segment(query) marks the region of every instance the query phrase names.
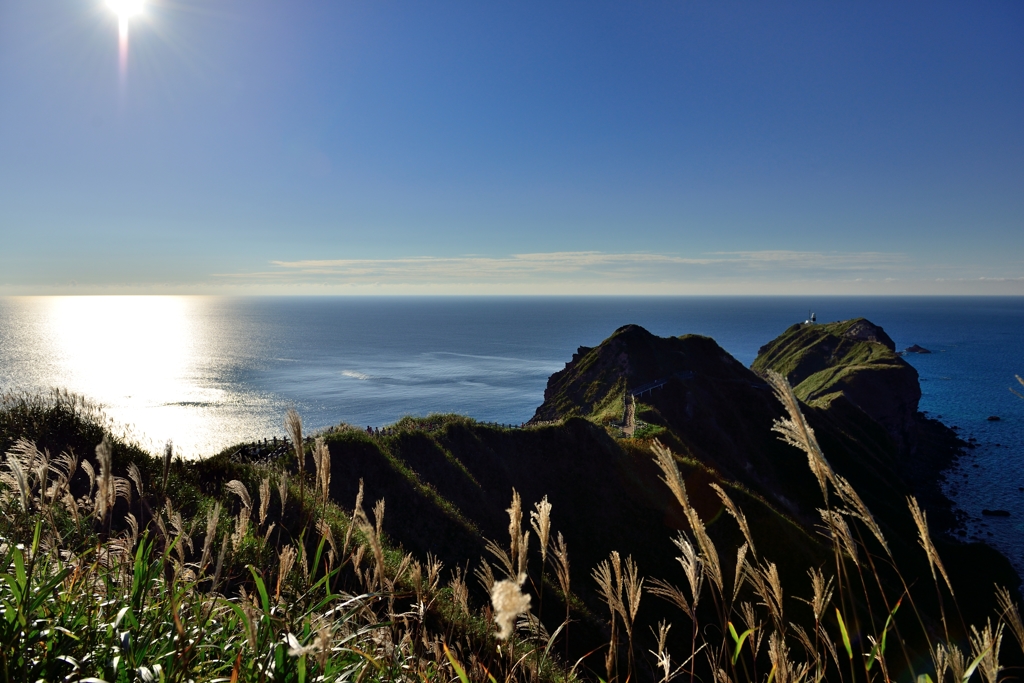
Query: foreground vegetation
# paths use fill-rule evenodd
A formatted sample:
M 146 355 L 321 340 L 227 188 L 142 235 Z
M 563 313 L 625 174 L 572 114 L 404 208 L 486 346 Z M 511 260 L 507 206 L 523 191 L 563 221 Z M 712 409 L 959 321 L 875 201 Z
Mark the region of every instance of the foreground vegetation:
M 657 441 L 650 444 L 661 479 L 673 497 L 684 530 L 672 541 L 678 552 L 678 577 L 645 577 L 636 559 L 613 552 L 584 575 L 570 570 L 570 548 L 553 524 L 558 515 L 545 498 L 525 505 L 514 489 L 508 513 L 508 542 L 491 541 L 471 564 L 446 567 L 434 556 L 405 553 L 383 533 L 386 503 L 364 501 L 361 484 L 354 502 L 332 499 L 332 459 L 327 437 L 305 438 L 296 413 L 285 420 L 294 448 L 282 458 L 239 462 L 227 453 L 194 464 L 176 460 L 171 448 L 155 459 L 115 434 L 98 412 L 76 396 L 56 393 L 48 397 L 6 396 L 0 409 L 0 433 L 7 455 L 0 472 L 0 681 L 275 681 L 474 680 L 478 681 L 629 680 L 784 683 L 836 681 L 996 682 L 1016 672 L 1004 664 L 1020 660 L 1024 629 L 1012 592 L 996 586 L 998 609 L 985 624 L 962 625 L 955 590 L 929 533 L 925 514 L 912 497 L 906 503 L 932 576 L 928 584 L 903 576 L 880 526 L 852 486 L 830 466 L 785 379 L 767 373 L 788 417 L 775 425 L 784 440 L 804 452 L 822 496 L 820 511 L 825 563 L 807 567 L 807 583 L 783 585 L 770 539 L 755 538 L 743 510 L 721 485 L 713 488 L 741 540 L 737 548 L 714 542 L 692 501 L 677 458 Z M 604 621 L 602 644 L 591 647 L 585 623 Z M 451 525 L 472 526 L 451 508 Z M 343 430 L 330 438 L 356 438 Z M 589 607 L 603 603 L 604 616 Z

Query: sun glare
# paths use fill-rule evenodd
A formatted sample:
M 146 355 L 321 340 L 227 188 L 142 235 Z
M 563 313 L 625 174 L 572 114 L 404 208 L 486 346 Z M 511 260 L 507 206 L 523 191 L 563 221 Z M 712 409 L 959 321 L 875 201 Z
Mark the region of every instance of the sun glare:
M 107 0 L 106 5 L 118 16 L 119 20 L 123 22 L 141 13 L 143 6 L 143 0 Z

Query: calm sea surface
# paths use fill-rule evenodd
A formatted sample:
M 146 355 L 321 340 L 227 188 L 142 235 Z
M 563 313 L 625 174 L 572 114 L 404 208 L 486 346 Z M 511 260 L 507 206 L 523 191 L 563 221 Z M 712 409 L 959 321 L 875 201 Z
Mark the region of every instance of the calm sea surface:
M 970 534 L 1003 549 L 1020 568 L 1024 565 L 1024 438 L 1024 401 L 1008 391 L 1024 368 L 1024 298 L 878 298 L 793 297 L 777 298 L 240 298 L 168 297 L 42 297 L 0 299 L 0 389 L 38 391 L 54 387 L 68 388 L 103 404 L 111 418 L 130 426 L 142 444 L 154 449 L 170 438 L 182 454 L 199 457 L 240 441 L 283 434 L 282 417 L 290 406 L 299 410 L 309 431 L 341 422 L 379 427 L 404 416 L 454 411 L 487 421 L 518 424 L 530 418 L 542 399 L 547 376 L 564 366 L 579 345 L 594 346 L 623 324 L 638 323 L 658 335 L 697 333 L 712 336 L 741 362 L 750 365 L 759 347 L 814 310 L 820 322 L 863 316 L 884 327 L 900 349 L 917 343 L 935 353 L 906 357 L 922 375 L 922 409 L 977 440 L 978 447 L 947 474 L 947 490 L 974 519 Z M 1011 518 L 980 518 L 984 507 L 1010 509 Z

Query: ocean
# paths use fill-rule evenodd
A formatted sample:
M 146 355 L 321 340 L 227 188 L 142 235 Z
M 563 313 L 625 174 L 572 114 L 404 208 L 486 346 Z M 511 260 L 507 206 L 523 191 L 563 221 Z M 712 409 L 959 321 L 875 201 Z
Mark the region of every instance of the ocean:
M 661 336 L 697 333 L 710 336 L 747 366 L 762 345 L 813 311 L 821 322 L 862 316 L 883 327 L 901 349 L 916 343 L 934 352 L 905 357 L 921 375 L 922 409 L 978 445 L 945 474 L 947 494 L 970 515 L 969 536 L 1002 549 L 1022 573 L 1024 558 L 1024 402 L 1007 389 L 1023 391 L 1014 374 L 1024 375 L 1024 298 L 1018 297 L 806 297 L 518 298 L 411 298 L 27 297 L 0 298 L 0 390 L 41 392 L 53 387 L 67 388 L 105 406 L 106 413 L 155 453 L 169 439 L 184 457 L 207 456 L 237 442 L 283 435 L 283 413 L 295 406 L 309 432 L 343 422 L 363 426 L 384 426 L 406 415 L 452 412 L 506 425 L 527 421 L 542 401 L 547 377 L 564 366 L 578 346 L 594 346 L 623 324 L 636 323 Z M 983 507 L 1010 510 L 1009 518 L 982 517 Z

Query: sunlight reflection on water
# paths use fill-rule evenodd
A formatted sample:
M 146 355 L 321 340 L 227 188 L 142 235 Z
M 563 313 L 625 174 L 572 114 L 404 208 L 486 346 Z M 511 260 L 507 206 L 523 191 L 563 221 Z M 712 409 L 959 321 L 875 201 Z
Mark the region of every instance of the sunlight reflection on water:
M 85 396 L 103 406 L 109 417 L 124 425 L 148 449 L 157 451 L 166 440 L 173 440 L 177 451 L 186 457 L 207 454 L 241 438 L 240 427 L 258 433 L 277 430 L 269 415 L 245 414 L 246 403 L 266 404 L 250 392 L 239 392 L 217 380 L 217 361 L 228 355 L 218 348 L 224 338 L 210 329 L 205 311 L 210 301 L 200 297 L 138 296 L 82 296 L 23 299 L 13 304 L 19 311 L 8 319 L 15 322 L 0 341 L 3 358 L 12 364 L 0 377 L 6 387 L 30 390 L 60 387 Z

